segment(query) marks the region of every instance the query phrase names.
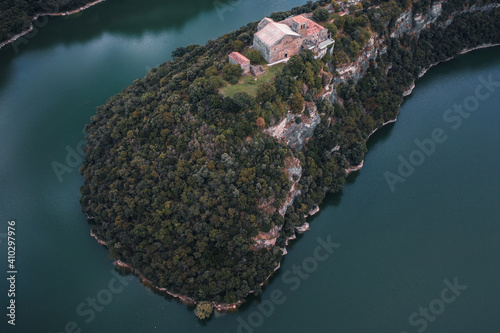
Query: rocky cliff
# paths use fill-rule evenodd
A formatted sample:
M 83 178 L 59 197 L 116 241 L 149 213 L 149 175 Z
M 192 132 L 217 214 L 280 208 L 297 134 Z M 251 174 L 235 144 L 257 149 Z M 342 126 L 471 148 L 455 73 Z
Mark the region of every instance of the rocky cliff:
M 314 131 L 321 121 L 321 118 L 314 103 L 307 103 L 301 114 L 294 114 L 290 112 L 276 125 L 266 130 L 267 133 L 284 143 L 301 151 L 306 147 L 308 140 L 313 136 Z M 418 35 L 432 24 L 440 20 L 438 26 L 443 28 L 451 24 L 454 18 L 458 15 L 480 11 L 490 11 L 500 7 L 500 4 L 474 5 L 447 17 L 439 18 L 443 12 L 443 4 L 447 1 L 441 1 L 433 4 L 425 14 L 415 14 L 412 8 L 400 14 L 389 36 L 398 39 L 405 34 Z M 379 36 L 374 34 L 355 60 L 336 68 L 336 72 L 332 81 L 324 90 L 323 98 L 327 98 L 333 103 L 342 103 L 337 94 L 337 85 L 351 81 L 356 82 L 366 74 L 370 61 L 387 52 L 387 40 L 385 36 Z M 268 233 L 260 233 L 255 240 L 259 246 L 268 248 L 273 246 L 280 234 L 282 228 L 275 227 Z M 294 200 L 301 192 L 297 181 L 293 185 L 285 202 L 279 211 L 282 216 L 286 213 L 286 208 L 292 205 Z M 346 176 L 363 168 L 364 160 L 358 165 L 348 166 L 345 170 Z M 380 128 L 397 120 L 397 117 L 385 122 L 371 133 L 368 138 Z M 309 224 L 305 223 L 304 225 L 295 229 L 297 232 L 301 233 L 309 229 Z M 415 85 L 414 81 L 402 95 L 406 96 L 410 95 Z M 307 214 L 312 215 L 320 211 L 317 206 Z M 493 46 L 493 44 L 479 45 L 477 48 Z M 423 76 L 428 69 L 427 67 L 420 73 L 419 77 Z M 340 147 L 333 147 L 332 152 L 338 151 Z M 301 168 L 298 177 L 300 178 L 302 172 Z M 287 241 L 294 238 L 294 234 Z M 282 251 L 286 254 L 286 247 Z M 470 49 L 460 52 L 465 53 Z

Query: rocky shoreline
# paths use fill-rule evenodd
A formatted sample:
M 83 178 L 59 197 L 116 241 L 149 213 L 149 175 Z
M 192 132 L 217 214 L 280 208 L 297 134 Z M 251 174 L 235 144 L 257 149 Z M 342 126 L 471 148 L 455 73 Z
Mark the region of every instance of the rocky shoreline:
M 476 47 L 472 48 L 465 49 L 459 52 L 457 56 L 460 55 L 468 53 L 475 50 L 487 48 L 492 47 L 500 46 L 500 42 L 495 44 L 490 43 L 488 44 L 483 44 Z M 418 78 L 422 77 L 433 67 L 437 65 L 454 59 L 456 56 L 454 56 L 438 62 L 432 64 L 427 68 L 423 70 L 419 73 Z M 359 171 L 363 166 L 364 160 L 357 166 L 352 166 L 346 169 L 346 176 L 353 172 Z M 379 130 L 389 123 L 393 123 L 397 121 L 397 117 L 394 119 L 388 121 L 384 123 L 379 127 L 372 131 L 372 133 L 368 136 L 367 140 L 377 131 Z M 403 92 L 403 97 L 410 96 L 416 86 L 416 82 L 414 81 L 409 89 Z
M 360 164 L 356 166 L 351 166 L 349 167 L 345 170 L 346 176 L 354 172 L 361 170 L 364 164 L 364 160 L 362 160 Z M 366 140 L 368 141 L 368 140 L 372 135 L 385 126 L 391 123 L 393 123 L 397 121 L 397 117 L 393 119 L 385 122 L 379 127 L 373 130 L 367 138 Z
M 159 287 L 153 284 L 153 282 L 148 279 L 139 271 L 128 264 L 120 260 L 116 260 L 114 264 L 119 267 L 127 270 L 131 273 L 138 277 L 141 282 L 146 286 L 158 292 L 166 294 L 179 299 L 183 303 L 187 305 L 193 306 L 197 304 L 197 301 L 185 295 L 181 295 L 170 291 L 168 289 Z M 239 301 L 235 303 L 227 304 L 229 303 L 219 303 L 212 301 L 211 303 L 215 310 L 223 312 L 235 311 L 243 302 Z M 107 242 L 97 237 L 91 229 L 90 234 L 100 245 L 107 247 Z M 267 279 L 261 284 L 261 286 L 272 276 L 272 272 Z M 280 265 L 279 265 L 274 269 L 273 274 L 278 268 L 279 270 Z
M 495 44 L 483 44 L 476 47 L 462 50 L 458 55 L 465 54 L 475 50 L 492 47 L 500 46 L 500 42 Z M 441 61 L 431 64 L 428 68 L 424 69 L 420 74 L 419 72 L 418 78 L 422 77 L 433 67 L 437 65 L 454 59 L 457 56 L 451 57 Z M 357 166 L 352 166 L 346 169 L 346 176 L 353 172 L 359 171 L 363 166 L 364 160 Z M 367 140 L 377 131 L 379 130 L 389 123 L 393 123 L 397 121 L 397 117 L 394 119 L 388 121 L 384 123 L 379 127 L 372 131 L 372 133 L 368 136 Z M 415 80 L 409 89 L 402 93 L 404 97 L 411 95 L 416 85 Z
M 32 18 L 32 23 L 30 27 L 26 30 L 20 33 L 1 43 L 0 44 L 0 49 L 15 41 L 20 38 L 34 30 L 34 26 L 33 22 L 37 20 L 39 18 L 45 16 L 65 16 L 75 14 L 91 7 L 102 2 L 107 1 L 105 0 L 96 0 L 86 5 L 71 11 L 52 13 L 41 13 L 37 14 L 33 17 Z
M 488 44 L 483 44 L 476 47 L 465 49 L 461 51 L 458 55 L 460 55 L 468 53 L 475 50 L 487 48 L 491 47 L 500 46 L 500 42 L 495 44 L 490 43 Z M 427 68 L 423 70 L 420 74 L 419 72 L 418 78 L 420 78 L 424 76 L 431 68 L 441 63 L 444 63 L 448 61 L 453 60 L 456 56 L 453 57 L 450 57 L 442 61 L 437 62 L 432 64 Z M 413 82 L 412 86 L 407 90 L 403 93 L 403 96 L 409 96 L 412 92 L 415 87 L 415 82 Z
M 373 57 L 374 54 L 385 53 L 385 48 L 379 50 L 377 46 L 381 45 L 379 40 L 377 43 L 371 41 L 367 47 L 367 51 L 361 51 L 368 54 L 368 56 L 364 56 L 362 60 L 358 59 L 346 69 L 343 77 L 344 80 L 351 77 L 355 77 L 361 75 L 366 66 L 365 62 Z M 291 122 L 288 115 L 277 125 L 266 130 L 265 132 L 274 137 L 289 145 L 294 146 L 291 142 L 294 142 L 294 136 L 302 137 L 304 129 L 302 128 L 292 132 L 286 133 Z M 364 159 L 360 164 L 355 166 L 350 166 L 345 169 L 346 176 L 361 170 L 364 164 Z M 485 44 L 472 48 L 463 50 L 459 54 L 464 54 L 479 49 L 496 46 L 500 45 L 500 44 Z M 397 122 L 397 115 L 395 118 L 387 121 L 372 131 L 366 139 L 368 141 L 373 134 L 388 124 Z M 295 196 L 293 194 L 301 191 L 296 188 L 294 183 L 290 191 L 291 197 L 287 204 L 291 205 Z M 273 246 L 279 236 L 280 230 L 272 230 L 273 234 L 268 236 L 272 241 Z M 433 64 L 419 74 L 418 78 L 422 77 L 429 69 L 438 64 L 456 58 L 453 57 Z M 309 223 L 305 222 L 303 226 L 295 228 L 298 233 L 302 233 L 310 229 Z M 404 97 L 409 96 L 415 87 L 415 80 L 409 89 L 402 93 Z M 331 89 L 325 89 L 328 91 L 321 97 L 329 99 L 331 94 L 335 91 L 333 84 Z M 288 238 L 285 247 L 281 249 L 285 256 L 287 253 L 286 246 L 288 245 L 288 241 L 296 238 L 295 234 Z M 305 217 L 313 215 L 321 209 L 317 206 L 304 216 Z M 439 10 L 429 19 L 433 22 L 436 20 L 440 12 Z M 312 130 L 314 131 L 315 127 L 320 123 L 316 120 Z M 262 286 L 272 275 L 272 274 L 260 285 Z M 299 148 L 299 152 L 307 141 L 307 140 Z M 275 271 L 281 266 L 278 264 L 274 271 Z M 261 233 L 265 236 L 271 233 Z M 312 132 L 308 134 L 312 137 Z M 317 110 L 314 104 L 314 110 Z M 264 245 L 272 245 L 267 243 Z
M 177 298 L 183 303 L 187 305 L 194 306 L 199 302 L 185 295 L 177 294 L 168 290 L 169 289 L 159 287 L 155 285 L 140 272 L 121 260 L 118 260 L 113 263 L 119 267 L 125 269 L 129 271 L 133 274 L 138 277 L 141 282 L 148 287 L 157 291 L 158 292 L 167 294 L 175 298 Z M 226 312 L 235 311 L 244 301 L 239 301 L 231 304 L 225 303 L 219 303 L 212 301 L 211 303 L 215 310 L 222 312 Z M 275 271 L 279 268 L 279 264 L 275 269 Z M 270 274 L 269 278 L 273 274 Z
M 92 228 L 90 232 L 91 237 L 93 237 L 99 244 L 104 246 L 107 247 L 107 242 L 104 241 L 100 239 L 93 233 Z

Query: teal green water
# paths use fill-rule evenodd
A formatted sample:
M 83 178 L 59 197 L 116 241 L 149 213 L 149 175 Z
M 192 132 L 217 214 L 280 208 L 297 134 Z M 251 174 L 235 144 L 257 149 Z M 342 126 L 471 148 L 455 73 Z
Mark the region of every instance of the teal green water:
M 280 269 L 259 298 L 253 298 L 236 313 L 217 316 L 205 323 L 197 321 L 190 309 L 171 298 L 153 293 L 131 276 L 118 279 L 106 249 L 98 245 L 89 235 L 90 228 L 80 210 L 79 190 L 82 180 L 75 166 L 59 180 L 52 169 L 52 162 L 66 164 L 67 149 L 77 151 L 83 136 L 81 130 L 99 105 L 153 67 L 168 59 L 177 46 L 204 42 L 274 11 L 298 5 L 303 1 L 253 1 L 215 2 L 191 1 L 181 4 L 170 1 L 117 1 L 111 0 L 72 17 L 52 18 L 16 55 L 11 47 L 0 50 L 0 233 L 5 232 L 8 219 L 17 221 L 17 326 L 7 328 L 5 310 L 1 312 L 1 332 L 16 332 L 290 332 L 321 331 L 344 333 L 356 332 L 499 332 L 500 286 L 500 232 L 499 219 L 500 177 L 497 171 L 500 160 L 500 87 L 494 87 L 495 91 L 455 130 L 442 118 L 446 111 L 475 93 L 480 76 L 500 82 L 500 48 L 479 50 L 432 69 L 419 81 L 412 95 L 405 100 L 397 123 L 384 128 L 371 138 L 364 168 L 350 178 L 342 194 L 329 197 L 317 215 L 310 219 L 312 229 L 292 243 Z M 414 141 L 428 139 L 435 128 L 441 128 L 448 139 L 440 145 L 392 192 L 383 175 L 387 172 L 398 173 L 399 155 L 408 160 L 417 147 Z M 314 256 L 319 238 L 341 244 L 329 254 L 321 250 L 321 257 Z M 6 276 L 6 246 L 4 238 L 0 238 L 0 275 Z M 468 289 L 451 292 L 443 280 L 453 283 L 455 278 Z M 1 307 L 5 309 L 7 282 L 1 277 Z M 418 312 L 431 305 L 427 318 Z M 296 273 L 297 266 L 308 271 Z

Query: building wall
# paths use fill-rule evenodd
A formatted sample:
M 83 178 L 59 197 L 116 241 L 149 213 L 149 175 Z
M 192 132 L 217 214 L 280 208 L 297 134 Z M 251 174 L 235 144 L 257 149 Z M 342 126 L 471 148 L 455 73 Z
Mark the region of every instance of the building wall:
M 230 58 L 229 57 L 229 62 L 234 65 L 238 65 L 243 69 L 244 73 L 244 74 L 248 74 L 250 71 L 250 62 L 243 62 L 245 63 L 240 64 L 236 61 Z
M 242 64 L 241 63 L 241 67 L 246 75 L 247 74 L 250 72 L 250 62 L 246 62 Z
M 307 37 L 307 41 L 315 44 L 318 42 L 322 42 L 328 39 L 328 30 L 326 29 L 324 29 L 315 34 L 313 34 Z
M 283 59 L 291 57 L 293 55 L 300 53 L 302 46 L 303 42 L 303 38 L 289 36 L 285 36 L 282 40 L 271 48 L 270 56 L 271 62 L 275 62 Z
M 321 30 L 319 34 L 319 41 L 322 42 L 328 39 L 328 30 L 326 29 L 322 30 Z
M 258 36 L 254 35 L 254 37 L 253 48 L 260 52 L 264 59 L 269 63 L 271 63 L 271 52 L 270 48 L 259 39 Z

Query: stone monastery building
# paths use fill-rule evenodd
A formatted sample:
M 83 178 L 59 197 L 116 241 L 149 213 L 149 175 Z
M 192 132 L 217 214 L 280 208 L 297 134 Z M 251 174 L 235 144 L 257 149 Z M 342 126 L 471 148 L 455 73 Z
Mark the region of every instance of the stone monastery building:
M 328 45 L 334 44 L 334 40 L 330 36 L 327 29 L 307 17 L 303 14 L 287 18 L 281 22 L 276 22 L 269 18 L 264 18 L 258 25 L 257 31 L 254 36 L 253 48 L 259 51 L 263 57 L 268 63 L 272 63 L 283 60 L 301 52 L 302 50 L 309 49 L 315 53 L 316 58 L 321 58 L 326 54 Z

